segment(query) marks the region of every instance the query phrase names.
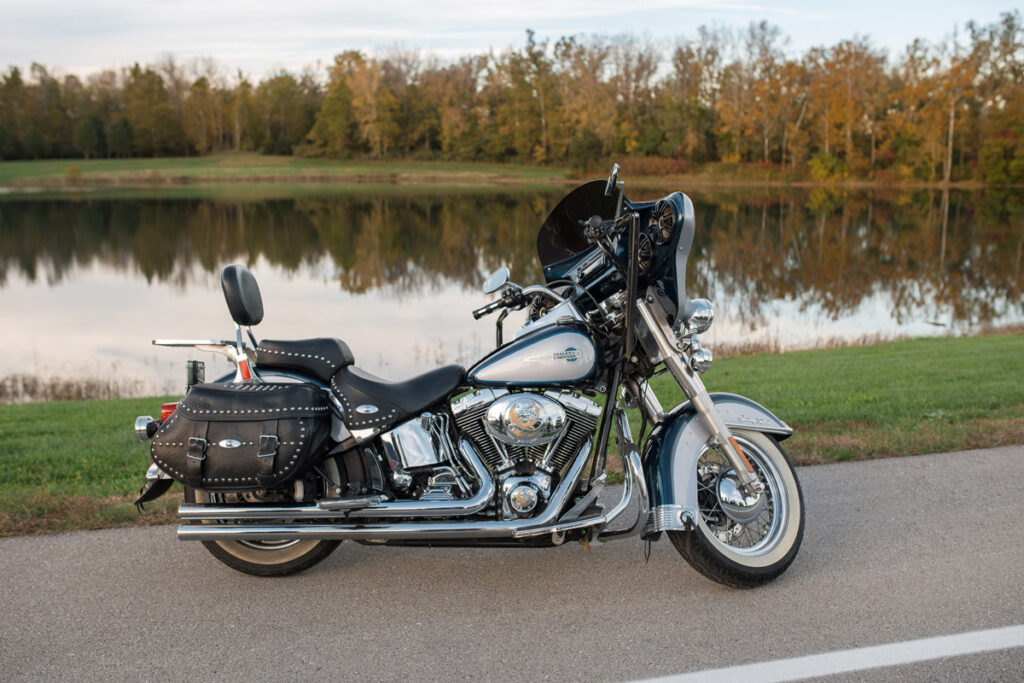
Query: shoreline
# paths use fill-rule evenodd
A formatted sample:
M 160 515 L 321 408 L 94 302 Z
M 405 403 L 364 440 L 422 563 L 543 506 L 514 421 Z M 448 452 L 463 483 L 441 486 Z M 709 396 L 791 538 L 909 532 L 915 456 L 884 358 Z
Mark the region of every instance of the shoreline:
M 481 162 L 340 160 L 334 161 L 286 156 L 262 156 L 251 152 L 194 157 L 177 157 L 133 159 L 61 159 L 30 161 L 0 161 L 0 194 L 10 194 L 60 190 L 73 191 L 89 188 L 148 188 L 221 185 L 272 185 L 276 184 L 317 185 L 429 185 L 479 187 L 537 186 L 569 187 L 603 175 L 604 169 L 581 175 L 567 168 Z M 941 181 L 865 179 L 841 179 L 818 181 L 802 178 L 762 177 L 723 173 L 713 168 L 703 172 L 663 175 L 631 175 L 627 167 L 622 174 L 627 183 L 637 186 L 683 185 L 698 187 L 751 187 L 813 189 L 971 190 L 1020 188 L 1024 185 L 993 185 L 973 180 Z

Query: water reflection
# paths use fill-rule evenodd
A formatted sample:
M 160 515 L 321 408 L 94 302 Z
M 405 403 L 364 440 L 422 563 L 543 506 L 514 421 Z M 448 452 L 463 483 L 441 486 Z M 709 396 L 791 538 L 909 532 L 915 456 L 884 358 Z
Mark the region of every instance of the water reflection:
M 240 261 L 261 266 L 260 278 L 303 293 L 283 296 L 292 321 L 283 336 L 350 335 L 353 328 L 370 326 L 366 341 L 377 357 L 366 365 L 410 371 L 438 360 L 467 362 L 485 349 L 489 329 L 467 327 L 468 309 L 486 300 L 476 292 L 483 273 L 507 264 L 518 282 L 536 281 L 540 275 L 534 249 L 537 226 L 563 192 L 520 190 L 431 193 L 394 191 L 265 198 L 3 196 L 0 200 L 0 317 L 27 323 L 21 352 L 45 357 L 34 366 L 54 369 L 46 361 L 55 318 L 86 307 L 96 321 L 105 308 L 132 307 L 132 298 L 109 294 L 119 288 L 146 288 L 149 300 L 162 297 L 161 310 L 168 314 L 159 337 L 177 333 L 168 313 L 175 308 L 219 307 L 216 276 L 223 264 Z M 1024 198 L 1013 190 L 884 192 L 843 190 L 778 191 L 691 191 L 699 221 L 688 274 L 688 292 L 714 299 L 720 312 L 711 342 L 733 343 L 752 336 L 783 336 L 804 345 L 839 335 L 921 333 L 930 324 L 961 333 L 979 324 L 1017 322 L 1022 319 L 1021 274 L 1024 249 Z M 126 323 L 115 334 L 90 333 L 98 353 L 129 358 L 142 340 L 137 323 Z M 393 336 L 397 325 L 415 350 L 389 362 L 382 338 Z M 328 306 L 345 332 L 313 328 L 313 322 L 329 323 Z M 25 358 L 0 366 L 0 375 L 19 371 Z M 655 197 L 668 190 L 632 190 L 636 198 Z M 443 357 L 439 345 L 461 357 Z

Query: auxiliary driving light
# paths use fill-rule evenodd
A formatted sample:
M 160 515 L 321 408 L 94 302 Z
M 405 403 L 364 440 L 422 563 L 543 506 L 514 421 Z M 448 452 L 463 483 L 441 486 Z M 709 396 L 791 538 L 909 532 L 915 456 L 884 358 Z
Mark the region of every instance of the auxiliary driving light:
M 711 367 L 713 358 L 710 350 L 701 348 L 693 351 L 690 356 L 690 366 L 693 371 L 699 374 L 707 372 Z

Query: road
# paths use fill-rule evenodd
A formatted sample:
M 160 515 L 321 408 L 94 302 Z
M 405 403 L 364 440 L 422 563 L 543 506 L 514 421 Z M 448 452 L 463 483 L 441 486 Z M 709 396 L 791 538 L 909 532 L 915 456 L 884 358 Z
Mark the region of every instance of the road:
M 176 542 L 172 526 L 0 539 L 0 678 L 7 680 L 74 679 L 78 681 L 139 679 L 270 680 L 632 680 L 1024 624 L 1024 446 L 989 450 L 800 468 L 808 515 L 803 548 L 789 571 L 770 586 L 747 592 L 722 587 L 693 572 L 665 539 L 653 545 L 649 563 L 637 538 L 592 546 L 588 553 L 578 544 L 543 550 L 386 548 L 344 543 L 328 561 L 303 574 L 283 579 L 260 579 L 236 573 L 210 557 L 200 544 Z M 835 680 L 1020 680 L 1024 674 L 1024 647 L 844 674 Z

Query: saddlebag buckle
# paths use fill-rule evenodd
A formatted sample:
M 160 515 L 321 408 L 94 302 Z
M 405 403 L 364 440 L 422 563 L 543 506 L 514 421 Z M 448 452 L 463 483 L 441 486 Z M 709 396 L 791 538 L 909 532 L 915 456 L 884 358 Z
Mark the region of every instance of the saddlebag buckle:
M 279 445 L 279 438 L 275 435 L 261 434 L 258 455 L 259 458 L 270 457 L 276 455 Z
M 197 437 L 190 437 L 188 443 L 187 457 L 192 459 L 201 461 L 207 458 L 205 454 L 208 444 L 207 440 L 205 438 Z

